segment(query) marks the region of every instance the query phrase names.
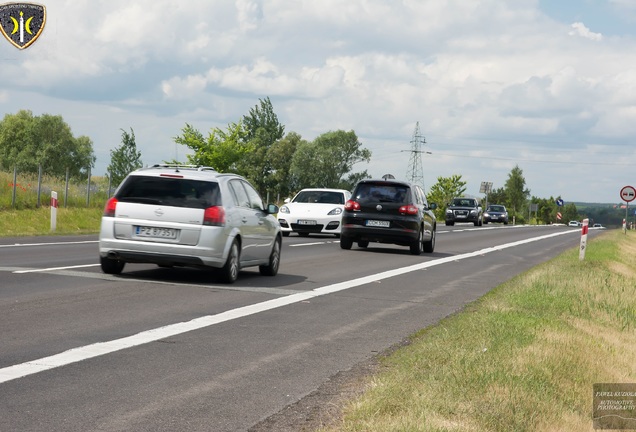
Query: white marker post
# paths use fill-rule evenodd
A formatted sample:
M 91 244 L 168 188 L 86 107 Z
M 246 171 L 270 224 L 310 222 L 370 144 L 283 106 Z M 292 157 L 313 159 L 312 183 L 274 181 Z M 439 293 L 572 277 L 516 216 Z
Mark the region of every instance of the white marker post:
M 589 221 L 586 217 L 583 221 L 581 232 L 580 251 L 579 258 L 580 260 L 584 260 L 587 240 Z
M 55 231 L 56 229 L 57 208 L 58 208 L 57 192 L 53 191 L 51 193 L 51 200 L 50 204 L 51 210 L 51 231 Z

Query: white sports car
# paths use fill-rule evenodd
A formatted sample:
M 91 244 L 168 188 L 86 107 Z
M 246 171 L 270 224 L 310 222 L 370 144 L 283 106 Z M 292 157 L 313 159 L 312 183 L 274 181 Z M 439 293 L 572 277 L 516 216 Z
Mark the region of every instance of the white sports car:
M 288 236 L 292 231 L 302 236 L 307 236 L 311 233 L 318 234 L 333 234 L 339 237 L 341 230 L 341 220 L 345 203 L 352 196 L 348 190 L 337 189 L 311 188 L 301 190 L 291 200 L 287 199 L 285 204 L 279 210 L 278 217 L 283 235 Z

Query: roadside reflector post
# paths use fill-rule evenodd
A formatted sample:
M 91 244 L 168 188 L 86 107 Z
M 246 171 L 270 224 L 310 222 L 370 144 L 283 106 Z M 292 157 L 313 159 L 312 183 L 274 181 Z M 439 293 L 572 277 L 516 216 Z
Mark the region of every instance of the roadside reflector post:
M 581 232 L 580 249 L 579 259 L 584 261 L 587 240 L 589 221 L 587 218 L 583 220 Z
M 56 229 L 56 225 L 57 211 L 58 205 L 57 192 L 53 191 L 51 193 L 51 200 L 50 204 L 51 212 L 51 231 L 55 231 Z

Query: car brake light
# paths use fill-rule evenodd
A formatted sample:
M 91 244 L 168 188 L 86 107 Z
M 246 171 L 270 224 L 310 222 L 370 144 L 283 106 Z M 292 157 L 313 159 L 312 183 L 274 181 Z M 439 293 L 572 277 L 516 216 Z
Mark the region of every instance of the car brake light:
M 115 212 L 118 201 L 115 197 L 112 197 L 106 202 L 103 214 L 103 216 L 109 217 L 113 217 L 115 216 Z
M 357 202 L 352 200 L 348 200 L 345 204 L 345 210 L 350 211 L 360 211 L 360 204 Z
M 402 214 L 415 215 L 418 213 L 418 209 L 416 205 L 408 204 L 410 205 L 401 206 L 399 209 L 399 213 Z
M 160 174 L 160 177 L 180 178 L 183 178 L 183 175 L 173 174 L 167 174 L 163 173 L 165 174 Z
M 213 206 L 205 209 L 203 223 L 203 225 L 214 226 L 225 226 L 225 212 L 223 206 Z

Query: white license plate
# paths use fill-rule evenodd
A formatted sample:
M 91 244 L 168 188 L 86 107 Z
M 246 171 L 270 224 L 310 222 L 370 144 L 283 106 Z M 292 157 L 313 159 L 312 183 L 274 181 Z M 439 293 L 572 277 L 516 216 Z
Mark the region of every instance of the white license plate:
M 315 225 L 318 223 L 314 220 L 299 220 L 296 222 L 300 225 Z
M 135 226 L 135 235 L 138 237 L 157 238 L 172 239 L 176 239 L 177 235 L 177 229 L 167 228 L 153 227 Z
M 368 220 L 366 222 L 366 226 L 373 227 L 380 227 L 389 228 L 390 226 L 390 221 L 369 220 Z
M 458 218 L 464 218 L 468 217 L 465 215 L 459 214 L 455 216 Z
M 496 220 L 494 219 L 498 219 L 498 216 L 497 215 L 493 215 L 492 214 L 491 219 Z

